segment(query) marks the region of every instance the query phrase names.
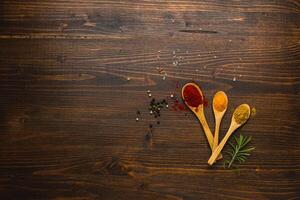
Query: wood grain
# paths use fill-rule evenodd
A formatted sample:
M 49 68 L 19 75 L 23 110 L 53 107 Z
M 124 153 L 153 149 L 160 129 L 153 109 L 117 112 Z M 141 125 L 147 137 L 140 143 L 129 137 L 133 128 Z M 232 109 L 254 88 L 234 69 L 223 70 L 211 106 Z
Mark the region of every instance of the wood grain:
M 73 199 L 77 200 L 90 199 L 223 199 L 237 200 L 256 199 L 300 199 L 300 150 L 298 133 L 300 126 L 300 4 L 298 0 L 278 1 L 268 0 L 234 1 L 209 0 L 205 1 L 188 0 L 156 1 L 103 1 L 83 0 L 79 1 L 65 0 L 25 1 L 5 0 L 0 2 L 0 195 L 1 199 Z M 221 161 L 212 167 L 206 165 L 210 152 L 204 134 L 192 113 L 188 111 L 163 110 L 159 125 L 155 125 L 151 138 L 147 135 L 149 123 L 156 121 L 148 113 L 147 107 L 149 102 L 146 91 L 151 90 L 154 97 L 158 99 L 166 98 L 172 93 L 180 96 L 180 87 L 190 80 L 200 84 L 210 104 L 215 91 L 225 90 L 229 99 L 229 107 L 220 129 L 220 139 L 224 136 L 230 122 L 232 110 L 241 103 L 247 103 L 257 108 L 257 115 L 237 132 L 252 136 L 255 150 L 247 162 L 236 169 L 224 170 Z M 212 131 L 214 126 L 211 105 L 204 111 Z M 162 79 L 163 75 L 157 72 L 156 67 L 163 67 L 167 74 L 166 80 Z M 135 121 L 137 109 L 141 111 L 139 123 Z

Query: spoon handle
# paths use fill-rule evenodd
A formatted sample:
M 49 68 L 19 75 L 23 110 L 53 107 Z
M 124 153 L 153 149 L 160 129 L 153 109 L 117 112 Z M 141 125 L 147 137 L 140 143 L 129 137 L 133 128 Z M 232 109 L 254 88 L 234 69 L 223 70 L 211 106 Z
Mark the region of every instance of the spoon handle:
M 212 150 L 214 151 L 217 147 L 218 146 L 219 134 L 220 123 L 221 121 L 220 119 L 216 117 L 215 122 L 215 130 L 214 135 L 213 146 Z
M 196 114 L 203 128 L 205 134 L 207 138 L 209 144 L 212 151 L 213 153 L 213 146 L 214 138 L 210 129 L 206 120 L 204 112 L 204 108 L 200 109 L 199 110 Z M 218 160 L 222 158 L 222 157 L 221 153 L 217 158 Z
M 238 127 L 231 125 L 229 129 L 224 137 L 220 143 L 217 147 L 213 152 L 211 156 L 208 161 L 208 164 L 211 165 L 213 164 L 222 150 L 225 145 L 227 141 L 231 135 L 236 129 Z
M 198 118 L 203 128 L 204 132 L 206 136 L 211 149 L 213 149 L 213 141 L 214 139 L 211 131 L 209 127 L 204 114 L 204 110 L 203 109 L 199 109 L 198 113 L 197 111 Z

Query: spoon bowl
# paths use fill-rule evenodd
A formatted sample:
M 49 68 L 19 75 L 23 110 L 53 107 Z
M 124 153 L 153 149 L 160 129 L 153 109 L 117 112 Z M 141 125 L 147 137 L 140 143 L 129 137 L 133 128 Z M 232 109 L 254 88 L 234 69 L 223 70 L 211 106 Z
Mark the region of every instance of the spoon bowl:
M 202 91 L 198 85 L 194 83 L 186 83 L 182 88 L 182 97 L 186 105 L 196 114 L 199 110 L 197 109 L 202 108 L 203 108 L 203 94 Z M 202 98 L 202 100 L 201 98 L 202 103 L 201 103 L 198 105 L 190 105 L 188 104 L 184 95 L 184 92 L 187 87 L 191 87 L 190 86 L 194 87 L 196 90 L 197 88 L 197 90 Z

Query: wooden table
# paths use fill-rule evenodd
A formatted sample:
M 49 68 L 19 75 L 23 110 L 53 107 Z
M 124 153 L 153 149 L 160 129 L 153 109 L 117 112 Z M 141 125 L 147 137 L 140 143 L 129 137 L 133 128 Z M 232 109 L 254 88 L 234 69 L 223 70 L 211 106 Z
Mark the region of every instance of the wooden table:
M 0 149 L 0 199 L 74 199 L 78 200 L 93 199 L 123 199 L 127 200 L 162 199 L 256 200 L 263 199 L 300 200 L 300 141 L 299 137 L 300 119 L 300 2 L 296 0 L 201 1 L 197 0 L 149 1 L 126 0 L 122 1 L 62 0 L 27 1 L 3 0 L 0 4 Z M 147 97 L 147 89 L 158 100 L 174 95 L 178 97 L 181 85 L 192 80 L 201 85 L 209 104 L 206 108 L 206 114 L 210 128 L 215 128 L 211 107 L 211 98 L 216 91 L 223 90 L 228 94 L 230 105 L 221 128 L 221 138 L 228 128 L 233 108 L 242 103 L 248 103 L 257 109 L 257 115 L 236 133 L 251 136 L 256 149 L 246 162 L 231 169 L 224 169 L 222 160 L 209 168 L 207 161 L 211 153 L 203 132 L 197 120 L 189 110 L 175 111 L 170 100 L 170 108 L 162 110 L 159 125 L 147 109 L 151 99 Z M 153 134 L 149 135 L 149 123 L 153 123 Z

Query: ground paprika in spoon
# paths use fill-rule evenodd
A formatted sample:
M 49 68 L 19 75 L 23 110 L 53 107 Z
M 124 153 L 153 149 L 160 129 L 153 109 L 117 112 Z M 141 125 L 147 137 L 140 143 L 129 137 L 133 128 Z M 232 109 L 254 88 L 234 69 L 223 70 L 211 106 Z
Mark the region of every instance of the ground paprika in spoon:
M 195 86 L 191 85 L 186 85 L 184 89 L 183 94 L 184 99 L 187 104 L 192 107 L 198 107 L 198 106 L 203 104 L 203 97 L 199 90 Z

